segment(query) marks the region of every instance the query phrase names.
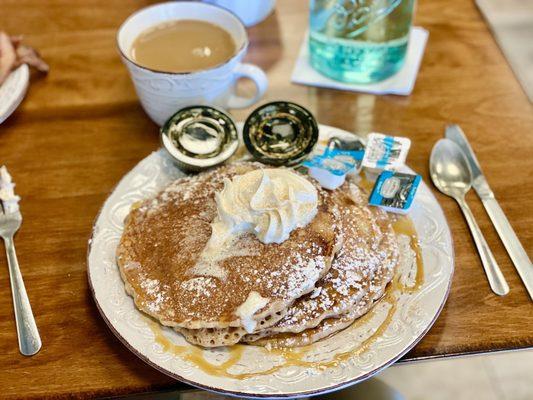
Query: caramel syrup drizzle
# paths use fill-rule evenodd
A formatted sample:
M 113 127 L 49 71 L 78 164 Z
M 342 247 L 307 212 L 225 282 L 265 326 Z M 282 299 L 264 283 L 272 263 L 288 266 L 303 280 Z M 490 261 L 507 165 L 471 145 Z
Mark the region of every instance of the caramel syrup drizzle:
M 330 361 L 311 361 L 304 359 L 312 345 L 293 348 L 276 348 L 269 350 L 264 350 L 281 356 L 285 361 L 264 371 L 249 373 L 233 373 L 229 372 L 231 368 L 238 364 L 247 345 L 238 344 L 228 347 L 229 358 L 221 364 L 213 364 L 204 358 L 204 349 L 198 346 L 190 345 L 177 345 L 164 335 L 160 325 L 151 319 L 149 325 L 155 337 L 155 341 L 162 347 L 163 351 L 179 356 L 184 360 L 193 364 L 205 373 L 215 376 L 242 380 L 261 375 L 268 375 L 290 366 L 310 367 L 322 370 L 336 366 L 340 363 L 367 351 L 370 347 L 388 328 L 396 311 L 399 294 L 411 294 L 419 290 L 424 282 L 424 271 L 421 250 L 415 228 L 411 219 L 405 216 L 400 216 L 394 218 L 393 227 L 395 233 L 409 236 L 411 240 L 411 248 L 415 252 L 417 268 L 416 280 L 413 286 L 407 286 L 400 283 L 398 274 L 393 280 L 386 290 L 386 293 L 379 302 L 384 302 L 390 305 L 385 318 L 374 332 L 360 344 L 349 350 L 335 355 Z M 376 315 L 376 305 L 369 312 L 358 319 L 346 329 L 357 329 L 357 327 L 363 326 Z

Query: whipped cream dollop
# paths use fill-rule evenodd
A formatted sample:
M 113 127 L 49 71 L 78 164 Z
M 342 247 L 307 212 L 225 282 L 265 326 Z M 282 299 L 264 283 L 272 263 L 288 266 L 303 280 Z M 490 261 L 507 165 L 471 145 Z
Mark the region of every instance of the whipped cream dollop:
M 241 233 L 253 233 L 261 241 L 266 244 L 273 243 L 281 243 L 286 240 L 294 229 L 306 226 L 317 215 L 318 195 L 316 187 L 302 176 L 288 169 L 258 169 L 235 177 L 231 180 L 225 178 L 223 190 L 215 194 L 217 209 L 217 216 L 211 225 L 212 230 L 210 238 L 195 265 L 191 270 L 193 275 L 211 276 L 224 280 L 227 274 L 221 263 L 226 258 L 239 255 L 243 256 L 250 255 L 247 249 L 235 248 L 232 244 Z
M 211 244 L 225 242 L 229 236 L 247 232 L 254 233 L 262 243 L 281 243 L 286 240 L 294 229 L 306 226 L 317 215 L 318 195 L 315 186 L 302 176 L 288 169 L 259 169 L 241 175 L 235 176 L 232 180 L 226 179 L 223 190 L 216 194 L 216 200 L 218 216 L 212 225 L 212 231 Z

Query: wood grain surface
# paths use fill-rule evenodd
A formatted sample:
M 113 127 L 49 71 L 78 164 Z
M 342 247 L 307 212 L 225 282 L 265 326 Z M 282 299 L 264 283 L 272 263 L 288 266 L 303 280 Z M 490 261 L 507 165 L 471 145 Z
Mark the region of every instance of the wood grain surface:
M 13 34 L 24 34 L 27 42 L 40 50 L 52 69 L 46 78 L 33 77 L 29 92 L 21 107 L 0 127 L 0 163 L 7 165 L 17 184 L 24 220 L 16 241 L 19 260 L 43 342 L 42 352 L 28 359 L 18 352 L 6 262 L 2 254 L 0 261 L 0 398 L 87 398 L 179 387 L 181 385 L 141 362 L 116 339 L 100 317 L 89 292 L 86 274 L 87 241 L 96 212 L 119 179 L 144 157 L 159 147 L 157 128 L 142 111 L 129 78 L 115 47 L 116 28 L 130 13 L 146 5 L 147 1 L 90 0 L 78 1 L 0 0 L 0 29 Z M 307 23 L 307 1 L 280 0 L 275 13 L 259 25 L 250 29 L 251 45 L 247 59 L 266 69 L 271 84 L 264 100 L 289 99 L 311 108 L 320 122 L 362 134 L 377 131 L 406 136 L 413 141 L 408 163 L 428 181 L 428 158 L 433 144 L 442 136 L 446 123 L 459 123 L 467 133 L 497 197 L 530 256 L 533 243 L 533 110 L 472 1 L 458 0 L 420 0 L 415 23 L 430 30 L 429 41 L 414 92 L 410 97 L 378 96 L 291 85 L 290 75 Z M 533 343 L 533 306 L 477 197 L 473 193 L 467 198 L 512 289 L 504 299 L 490 292 L 473 241 L 456 204 L 450 199 L 437 194 L 454 234 L 456 269 L 450 296 L 442 314 L 427 336 L 406 356 L 405 360 L 530 347 Z M 233 113 L 237 119 L 243 119 L 250 109 Z M 239 90 L 250 93 L 251 86 L 244 82 Z

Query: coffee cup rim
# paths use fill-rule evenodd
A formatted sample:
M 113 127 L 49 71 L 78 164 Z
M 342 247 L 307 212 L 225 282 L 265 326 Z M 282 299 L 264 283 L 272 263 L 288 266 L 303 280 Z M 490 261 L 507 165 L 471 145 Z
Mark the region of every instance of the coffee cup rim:
M 171 75 L 182 75 L 184 76 L 209 72 L 213 71 L 227 65 L 244 53 L 249 45 L 249 41 L 245 26 L 243 22 L 236 14 L 229 10 L 212 4 L 195 1 L 180 1 L 179 4 L 187 4 L 215 9 L 219 12 L 225 13 L 234 18 L 241 28 L 244 34 L 244 38 L 243 42 L 230 59 L 209 68 L 194 71 L 176 72 L 166 71 L 155 69 L 141 65 L 131 58 L 126 51 L 122 49 L 119 40 L 120 33 L 130 20 L 140 14 L 150 9 L 168 6 L 176 4 L 176 1 L 168 1 L 144 7 L 135 11 L 126 18 L 118 28 L 115 38 L 117 48 L 122 58 L 139 68 L 153 73 Z

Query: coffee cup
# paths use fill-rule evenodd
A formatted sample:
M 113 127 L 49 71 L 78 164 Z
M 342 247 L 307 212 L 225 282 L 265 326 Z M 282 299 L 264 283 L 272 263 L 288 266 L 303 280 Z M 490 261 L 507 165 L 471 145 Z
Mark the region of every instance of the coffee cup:
M 246 27 L 251 27 L 261 22 L 271 14 L 275 6 L 275 0 L 203 0 L 211 4 L 214 4 L 229 10 L 238 16 L 242 21 Z
M 160 126 L 179 109 L 187 106 L 203 104 L 216 106 L 228 109 L 247 108 L 260 100 L 267 88 L 269 82 L 264 72 L 256 65 L 241 62 L 248 49 L 248 37 L 243 23 L 232 13 L 222 8 L 204 3 L 189 1 L 178 1 L 158 4 L 141 9 L 130 16 L 120 27 L 117 34 L 117 45 L 123 61 L 128 69 L 142 106 L 151 119 Z M 188 72 L 166 72 L 152 69 L 137 63 L 131 53 L 133 43 L 140 34 L 157 25 L 177 20 L 198 20 L 216 25 L 228 32 L 234 41 L 236 50 L 234 55 L 223 63 L 207 69 Z M 236 82 L 242 78 L 249 78 L 255 85 L 255 94 L 251 97 L 242 97 L 235 93 Z

